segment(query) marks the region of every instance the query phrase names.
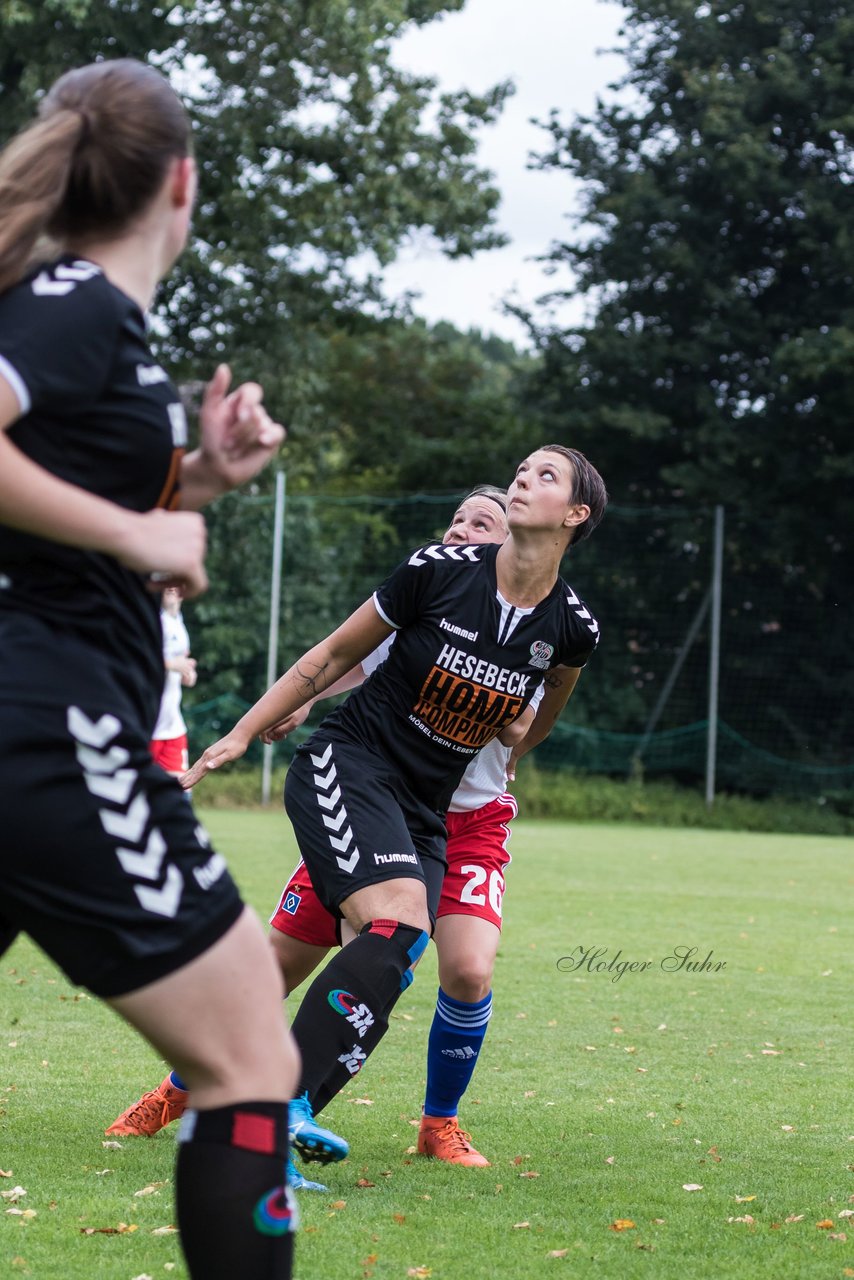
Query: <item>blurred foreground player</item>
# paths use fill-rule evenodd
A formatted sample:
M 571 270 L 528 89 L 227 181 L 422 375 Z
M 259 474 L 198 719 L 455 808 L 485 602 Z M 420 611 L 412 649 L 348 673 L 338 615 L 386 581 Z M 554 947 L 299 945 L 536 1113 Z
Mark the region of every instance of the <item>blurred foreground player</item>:
M 3 814 L 0 937 L 24 930 L 70 977 L 103 998 L 181 1070 L 191 1089 L 177 1160 L 176 1197 L 182 1244 L 193 1280 L 280 1280 L 291 1275 L 293 1212 L 284 1180 L 288 1098 L 297 1079 L 298 1057 L 281 1017 L 282 981 L 258 920 L 245 909 L 220 855 L 213 851 L 180 787 L 150 760 L 149 744 L 164 680 L 157 596 L 172 581 L 192 596 L 205 589 L 205 522 L 194 510 L 257 473 L 284 439 L 261 405 L 260 387 L 249 383 L 228 395 L 230 372 L 221 365 L 204 397 L 199 448 L 188 454 L 185 413 L 175 389 L 146 343 L 144 311 L 186 241 L 196 184 L 188 118 L 163 76 L 135 60 L 102 61 L 65 74 L 42 100 L 38 119 L 0 155 L 0 704 L 0 810 Z M 48 236 L 56 248 L 29 268 Z

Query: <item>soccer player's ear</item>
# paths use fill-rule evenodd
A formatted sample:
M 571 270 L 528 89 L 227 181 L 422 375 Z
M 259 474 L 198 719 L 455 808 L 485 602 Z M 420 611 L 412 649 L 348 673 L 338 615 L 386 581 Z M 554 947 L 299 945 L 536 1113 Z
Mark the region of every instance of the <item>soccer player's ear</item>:
M 583 523 L 590 517 L 590 507 L 586 504 L 578 504 L 569 508 L 563 522 L 565 528 L 574 527 Z
M 173 163 L 171 187 L 171 201 L 174 208 L 182 208 L 193 205 L 197 183 L 197 174 L 195 160 L 189 156 L 177 158 Z

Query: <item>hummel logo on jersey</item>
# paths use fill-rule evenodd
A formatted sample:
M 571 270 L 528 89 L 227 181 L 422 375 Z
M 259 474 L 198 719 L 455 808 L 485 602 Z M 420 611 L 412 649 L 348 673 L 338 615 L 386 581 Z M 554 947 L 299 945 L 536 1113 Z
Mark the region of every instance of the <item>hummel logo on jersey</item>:
M 366 1060 L 367 1056 L 363 1049 L 359 1045 L 354 1045 L 350 1052 L 343 1054 L 338 1057 L 338 1061 L 343 1064 L 351 1075 L 357 1074 Z
M 169 376 L 165 370 L 158 366 L 147 366 L 139 364 L 136 367 L 138 382 L 140 386 L 148 386 L 167 381 Z
M 447 1056 L 456 1060 L 470 1060 L 478 1055 L 472 1047 L 467 1045 L 463 1048 L 445 1049 L 441 1050 L 442 1055 Z
M 478 639 L 479 631 L 470 631 L 449 622 L 443 617 L 439 624 L 441 628 L 455 635 L 469 640 L 474 642 Z
M 413 853 L 393 853 L 385 854 L 374 852 L 374 859 L 377 866 L 403 863 L 418 866 L 418 861 L 417 855 Z
M 432 560 L 477 561 L 481 550 L 481 546 L 447 546 L 439 544 L 421 548 L 410 557 L 408 563 L 413 566 L 418 566 L 426 564 Z

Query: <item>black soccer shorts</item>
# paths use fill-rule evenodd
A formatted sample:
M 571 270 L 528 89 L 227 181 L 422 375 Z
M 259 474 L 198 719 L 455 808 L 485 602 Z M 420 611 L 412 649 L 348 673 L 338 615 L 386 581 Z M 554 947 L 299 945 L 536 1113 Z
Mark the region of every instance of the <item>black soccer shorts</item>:
M 324 737 L 322 728 L 308 743 L 300 747 L 288 770 L 285 787 L 285 807 L 294 828 L 300 850 L 318 897 L 328 910 L 340 916 L 340 903 L 357 890 L 389 879 L 411 877 L 425 883 L 430 920 L 434 923 L 446 867 L 446 832 L 442 816 L 415 797 L 392 766 L 369 748 Z
M 14 929 L 26 932 L 75 982 L 104 997 L 125 994 L 169 974 L 203 953 L 233 925 L 244 907 L 221 855 L 214 851 L 180 786 L 150 760 L 147 727 L 139 724 L 134 704 L 119 679 L 88 645 L 51 632 L 51 670 L 44 653 L 36 663 L 25 661 L 17 641 L 5 627 L 4 673 L 0 679 L 0 918 L 7 938 Z M 28 625 L 15 634 L 39 645 L 38 629 Z M 61 700 L 59 689 L 75 690 Z

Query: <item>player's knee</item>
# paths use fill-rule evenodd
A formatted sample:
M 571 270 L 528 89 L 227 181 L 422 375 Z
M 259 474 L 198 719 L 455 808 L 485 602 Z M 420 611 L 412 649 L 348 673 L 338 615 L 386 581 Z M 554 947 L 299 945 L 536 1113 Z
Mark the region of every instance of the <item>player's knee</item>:
M 371 935 L 384 938 L 391 944 L 390 955 L 394 956 L 395 964 L 400 976 L 400 989 L 404 991 L 413 979 L 413 970 L 424 951 L 429 940 L 429 933 L 425 930 L 412 925 L 389 919 L 376 919 L 367 923 L 360 932 L 361 936 Z
M 443 991 L 452 998 L 465 1003 L 477 1003 L 488 995 L 492 987 L 493 966 L 481 957 L 473 955 L 457 960 L 453 966 L 440 966 L 440 983 Z

